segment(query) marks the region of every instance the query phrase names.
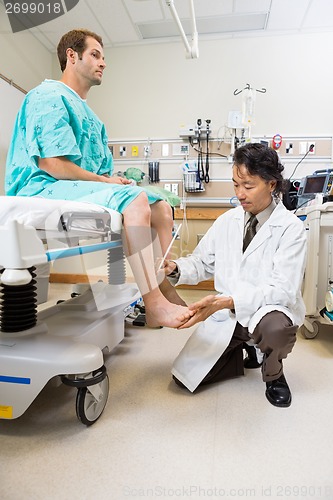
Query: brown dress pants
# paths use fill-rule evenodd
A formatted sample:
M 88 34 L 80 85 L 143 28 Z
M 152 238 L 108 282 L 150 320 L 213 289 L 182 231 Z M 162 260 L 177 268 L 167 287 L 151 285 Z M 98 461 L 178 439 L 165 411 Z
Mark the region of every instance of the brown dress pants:
M 297 325 L 293 325 L 290 319 L 283 313 L 279 311 L 272 311 L 264 316 L 255 328 L 253 334 L 249 334 L 248 329 L 237 323 L 232 337 L 228 346 L 216 363 L 199 385 L 200 386 L 220 381 L 239 376 L 244 375 L 243 358 L 243 343 L 252 339 L 257 346 L 264 354 L 264 358 L 262 366 L 262 377 L 264 382 L 272 381 L 280 377 L 283 372 L 282 360 L 291 352 L 296 340 Z

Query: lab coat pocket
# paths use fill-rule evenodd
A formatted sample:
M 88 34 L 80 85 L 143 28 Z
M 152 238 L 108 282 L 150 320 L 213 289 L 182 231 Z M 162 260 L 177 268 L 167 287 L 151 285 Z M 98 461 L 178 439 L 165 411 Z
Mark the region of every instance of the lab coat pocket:
M 229 311 L 228 309 L 223 309 L 221 310 L 220 310 L 211 315 L 211 317 L 214 321 L 218 322 L 222 322 L 227 320 L 230 316 Z

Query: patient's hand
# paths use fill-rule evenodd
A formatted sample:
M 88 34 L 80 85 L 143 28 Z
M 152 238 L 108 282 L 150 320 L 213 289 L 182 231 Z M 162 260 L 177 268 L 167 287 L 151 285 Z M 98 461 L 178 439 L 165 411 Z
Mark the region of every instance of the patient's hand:
M 84 169 L 69 160 L 63 156 L 58 157 L 42 158 L 38 158 L 38 167 L 42 170 L 46 172 L 51 176 L 58 180 L 69 180 L 88 181 L 109 183 L 126 185 L 131 184 L 131 180 L 116 176 L 110 176 L 107 174 L 97 174 Z
M 131 180 L 122 177 L 116 176 L 106 177 L 108 176 L 102 176 L 104 182 L 114 184 L 119 184 L 126 185 L 133 184 Z

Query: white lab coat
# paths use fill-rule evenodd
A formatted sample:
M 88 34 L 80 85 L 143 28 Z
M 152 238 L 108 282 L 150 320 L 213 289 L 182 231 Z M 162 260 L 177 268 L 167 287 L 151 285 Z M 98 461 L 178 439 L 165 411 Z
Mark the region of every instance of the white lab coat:
M 306 237 L 303 223 L 280 202 L 279 202 L 269 218 L 260 229 L 243 254 L 242 250 L 245 212 L 242 207 L 231 209 L 218 218 L 202 239 L 192 255 L 175 260 L 181 275 L 176 284 L 195 284 L 213 277 L 216 290 L 223 295 L 232 296 L 235 306 L 235 314 L 225 309 L 215 313 L 197 327 L 174 362 L 171 373 L 193 392 L 223 353 L 230 341 L 237 321 L 251 333 L 264 315 L 274 310 L 283 312 L 296 324 L 300 326 L 303 322 L 305 315 L 305 307 L 301 294 L 301 286 L 305 268 L 306 248 Z

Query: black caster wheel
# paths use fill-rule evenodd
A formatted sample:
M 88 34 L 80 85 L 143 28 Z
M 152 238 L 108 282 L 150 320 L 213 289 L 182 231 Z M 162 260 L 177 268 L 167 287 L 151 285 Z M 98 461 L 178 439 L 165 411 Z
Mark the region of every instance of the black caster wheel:
M 96 422 L 103 412 L 107 402 L 109 391 L 109 381 L 107 373 L 102 381 L 96 384 L 86 387 L 82 387 L 78 388 L 76 403 L 76 413 L 79 420 L 85 425 L 89 426 Z

